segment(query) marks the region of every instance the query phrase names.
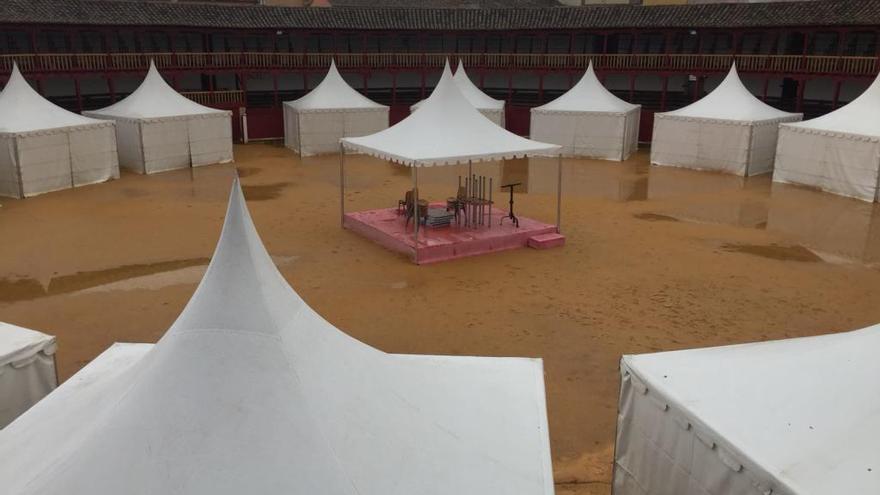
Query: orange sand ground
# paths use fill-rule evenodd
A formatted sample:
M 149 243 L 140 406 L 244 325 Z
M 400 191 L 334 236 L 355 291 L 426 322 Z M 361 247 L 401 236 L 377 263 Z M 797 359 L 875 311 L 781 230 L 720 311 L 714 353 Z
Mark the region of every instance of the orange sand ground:
M 151 342 L 163 334 L 193 292 L 218 237 L 232 174 L 238 168 L 255 224 L 283 273 L 305 300 L 333 324 L 369 344 L 388 352 L 544 357 L 554 465 L 558 494 L 609 494 L 618 387 L 618 362 L 620 355 L 809 335 L 855 329 L 880 321 L 880 306 L 872 296 L 880 290 L 880 210 L 872 205 L 771 182 L 767 176 L 749 179 L 668 168 L 648 167 L 645 151 L 625 163 L 566 160 L 562 228 L 568 239 L 565 248 L 542 251 L 525 249 L 421 267 L 339 227 L 338 156 L 299 159 L 279 145 L 236 146 L 236 163 L 146 176 L 123 174 L 122 180 L 22 200 L 0 200 L 0 320 L 58 335 L 60 376 L 66 379 L 114 341 Z M 474 167 L 498 182 L 524 182 L 515 204 L 518 213 L 551 223 L 555 216 L 555 160 L 516 161 Z M 393 206 L 411 183 L 409 169 L 353 155 L 347 159 L 347 210 Z M 453 194 L 463 166 L 422 169 L 420 196 L 437 201 Z M 507 198 L 497 191 L 499 205 Z

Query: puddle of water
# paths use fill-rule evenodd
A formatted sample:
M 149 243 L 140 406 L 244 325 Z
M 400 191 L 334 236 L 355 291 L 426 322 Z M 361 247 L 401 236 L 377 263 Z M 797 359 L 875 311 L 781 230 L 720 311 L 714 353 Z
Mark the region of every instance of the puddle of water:
M 45 290 L 38 280 L 28 278 L 20 279 L 0 278 L 0 302 L 10 302 L 33 299 L 45 295 Z
M 252 176 L 260 173 L 261 169 L 257 167 L 237 167 L 236 169 L 239 177 L 242 178 Z
M 284 189 L 291 184 L 288 182 L 277 183 L 258 185 L 242 185 L 242 189 L 245 199 L 251 201 L 261 201 L 275 199 L 279 197 Z
M 671 216 L 653 213 L 647 212 L 643 213 L 634 214 L 633 216 L 638 219 L 650 221 L 664 221 L 676 222 L 680 221 L 676 218 Z
M 0 301 L 10 302 L 33 299 L 39 297 L 75 292 L 94 287 L 109 284 L 127 279 L 176 270 L 188 267 L 207 264 L 209 258 L 194 258 L 143 264 L 134 264 L 101 270 L 78 272 L 73 274 L 53 277 L 45 288 L 36 279 L 0 279 Z
M 807 248 L 798 245 L 784 246 L 773 244 L 766 245 L 744 244 L 725 244 L 721 247 L 729 252 L 735 252 L 753 255 L 781 261 L 818 262 L 822 259 Z

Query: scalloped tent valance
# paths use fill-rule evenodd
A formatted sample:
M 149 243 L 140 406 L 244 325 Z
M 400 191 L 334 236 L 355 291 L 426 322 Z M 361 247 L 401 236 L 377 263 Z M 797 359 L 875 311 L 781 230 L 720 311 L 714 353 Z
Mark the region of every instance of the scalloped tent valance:
M 559 151 L 560 146 L 530 140 L 512 133 L 494 124 L 469 103 L 455 83 L 447 61 L 439 83 L 432 94 L 417 111 L 390 128 L 368 136 L 342 139 L 344 146 L 349 149 L 410 166 L 422 167 L 528 156 L 552 155 Z

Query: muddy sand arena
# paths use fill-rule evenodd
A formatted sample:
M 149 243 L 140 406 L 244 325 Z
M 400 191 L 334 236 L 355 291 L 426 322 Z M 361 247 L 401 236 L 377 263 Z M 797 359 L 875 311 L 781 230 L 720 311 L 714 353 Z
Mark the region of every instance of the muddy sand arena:
M 521 249 L 421 267 L 340 227 L 338 156 L 300 158 L 277 144 L 236 146 L 236 163 L 144 176 L 124 174 L 120 180 L 21 200 L 0 199 L 0 320 L 58 335 L 58 368 L 63 381 L 114 342 L 155 342 L 181 311 L 202 275 L 219 234 L 232 176 L 239 173 L 255 224 L 282 273 L 307 302 L 333 324 L 360 340 L 387 352 L 404 353 L 544 357 L 552 449 L 558 493 L 609 494 L 621 355 L 811 335 L 855 329 L 880 321 L 880 307 L 872 297 L 880 288 L 880 209 L 875 205 L 772 182 L 769 176 L 746 178 L 648 166 L 646 150 L 623 164 L 585 160 L 565 160 L 562 223 L 567 246 L 543 251 Z M 517 214 L 552 223 L 555 219 L 556 162 L 550 158 L 474 166 L 475 172 L 494 178 L 496 204 L 507 202 L 499 183 L 522 182 L 515 197 Z M 370 158 L 350 156 L 346 165 L 346 211 L 395 206 L 411 183 L 409 169 Z M 435 201 L 454 195 L 458 175 L 466 173 L 464 165 L 420 171 L 420 196 Z

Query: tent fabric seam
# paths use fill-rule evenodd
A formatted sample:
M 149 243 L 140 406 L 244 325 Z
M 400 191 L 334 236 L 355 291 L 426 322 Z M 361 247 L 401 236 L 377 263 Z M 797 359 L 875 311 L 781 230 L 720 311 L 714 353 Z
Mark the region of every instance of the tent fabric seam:
M 774 493 L 800 493 L 785 481 L 755 460 L 731 441 L 720 435 L 716 429 L 695 415 L 691 414 L 673 398 L 663 392 L 662 387 L 642 378 L 635 368 L 630 366 L 627 361 L 633 356 L 625 355 L 621 359 L 621 367 L 644 384 L 646 388 L 644 395 L 655 393 L 668 404 L 666 414 L 676 410 L 691 426 L 696 436 L 698 432 L 707 434 L 715 446 L 712 450 L 718 455 L 717 448 L 721 447 L 738 460 L 742 467 L 739 471 L 731 471 L 748 476 L 754 486 L 766 486 L 771 485 Z M 776 467 L 767 463 L 766 466 L 772 469 Z M 780 488 L 786 491 L 780 492 Z

